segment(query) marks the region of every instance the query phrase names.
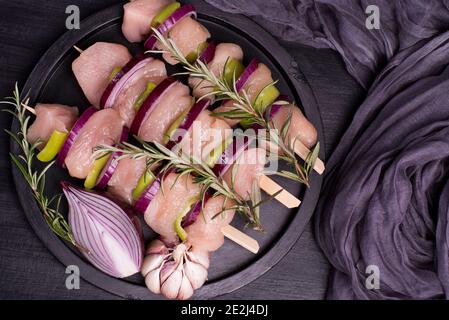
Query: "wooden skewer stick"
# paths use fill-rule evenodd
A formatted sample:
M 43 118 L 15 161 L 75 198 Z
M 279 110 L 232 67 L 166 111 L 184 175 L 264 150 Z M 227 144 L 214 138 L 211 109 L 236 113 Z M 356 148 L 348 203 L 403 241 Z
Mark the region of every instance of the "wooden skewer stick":
M 235 242 L 246 249 L 255 254 L 257 254 L 260 248 L 260 247 L 257 241 L 229 224 L 221 229 L 224 235 L 231 240 Z
M 80 54 L 83 53 L 84 50 L 83 50 L 78 47 L 74 45 L 73 48 L 79 52 Z
M 293 208 L 298 207 L 301 203 L 301 201 L 274 181 L 265 175 L 261 175 L 259 179 L 259 184 L 260 188 L 270 195 L 275 195 L 273 194 L 279 193 L 274 198 L 288 208 Z
M 35 115 L 36 115 L 36 113 L 35 109 L 34 109 L 26 104 L 27 103 L 21 103 L 22 107 L 24 108 L 31 113 Z
M 294 147 L 295 152 L 301 159 L 306 160 L 310 152 L 310 151 L 303 143 L 298 140 L 296 140 Z M 318 158 L 317 158 L 314 165 L 313 169 L 319 174 L 322 175 L 325 169 L 325 166 L 322 160 Z

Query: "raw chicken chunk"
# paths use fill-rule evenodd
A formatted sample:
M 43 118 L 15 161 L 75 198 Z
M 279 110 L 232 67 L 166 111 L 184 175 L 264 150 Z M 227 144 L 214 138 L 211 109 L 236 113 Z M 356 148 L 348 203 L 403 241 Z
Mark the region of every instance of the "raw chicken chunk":
M 134 105 L 140 95 L 145 89 L 148 83 L 151 82 L 158 84 L 166 77 L 166 72 L 165 65 L 162 61 L 155 59 L 151 59 L 143 68 L 139 70 L 129 79 L 127 81 L 113 105 L 113 108 L 119 111 L 120 115 L 125 122 L 126 126 L 130 127 L 136 114 Z
M 173 27 L 168 34 L 168 38 L 172 39 L 175 44 L 180 51 L 185 57 L 189 54 L 197 51 L 200 44 L 205 43 L 210 36 L 209 31 L 201 24 L 193 18 L 186 16 L 181 20 L 177 23 Z M 174 65 L 178 62 L 168 53 L 164 53 L 163 57 L 167 63 Z M 157 42 L 156 47 L 158 49 L 164 49 L 162 45 Z
M 132 204 L 133 200 L 132 193 L 137 185 L 140 178 L 144 172 L 146 168 L 146 162 L 144 158 L 137 159 L 127 158 L 122 158 L 119 162 L 108 184 L 108 192 L 121 201 L 128 204 Z
M 218 77 L 222 75 L 223 69 L 227 61 L 231 59 L 242 61 L 243 57 L 243 52 L 240 46 L 232 43 L 221 43 L 216 46 L 214 58 L 212 60 L 208 65 L 212 73 Z M 198 78 L 193 77 L 189 77 L 189 85 L 193 90 L 193 96 L 197 97 L 201 97 L 213 91 L 213 87 L 211 83 L 205 80 Z
M 34 109 L 36 113 L 36 118 L 32 125 L 28 128 L 27 139 L 30 143 L 34 143 L 39 140 L 43 142 L 38 145 L 39 149 L 45 148 L 44 147 L 54 130 L 62 132 L 69 132 L 76 121 L 78 116 L 78 107 L 71 107 L 59 104 L 37 104 Z
M 97 42 L 82 52 L 78 58 L 73 61 L 72 65 L 72 69 L 76 78 L 86 97 L 93 106 L 98 107 L 102 95 L 108 84 L 111 73 L 117 67 L 122 67 L 131 59 L 131 55 L 125 46 L 118 44 L 102 42 Z
M 286 144 L 289 138 L 292 143 L 296 138 L 309 148 L 313 147 L 317 141 L 317 132 L 315 127 L 311 124 L 298 107 L 291 104 L 280 107 L 282 108 L 275 114 L 272 120 L 274 125 L 276 129 L 281 130 L 284 124 L 288 118 L 291 113 L 291 120 L 289 128 L 287 132 L 286 139 Z
M 91 169 L 96 158 L 93 152 L 95 147 L 102 144 L 111 145 L 118 142 L 122 132 L 123 126 L 123 122 L 116 110 L 112 109 L 103 109 L 93 114 L 85 124 L 80 131 L 69 151 L 65 160 L 65 164 L 71 176 L 81 179 L 86 178 Z
M 258 180 L 263 171 L 266 161 L 266 153 L 265 149 L 259 148 L 252 148 L 242 152 L 236 163 L 231 166 L 224 174 L 223 178 L 229 186 L 232 186 L 232 174 L 233 170 L 237 170 L 233 186 L 234 189 L 237 194 L 244 199 L 248 200 L 252 190 L 253 183 L 258 183 Z
M 175 229 L 174 224 L 178 215 L 182 213 L 186 208 L 185 207 L 194 199 L 198 197 L 200 193 L 200 186 L 194 183 L 192 175 L 184 175 L 180 177 L 175 173 L 169 173 L 162 182 L 161 188 L 146 210 L 144 217 L 146 222 L 152 229 L 163 237 L 165 242 L 173 243 L 177 242 L 178 238 Z
M 190 107 L 192 103 L 192 98 L 189 94 L 189 87 L 179 82 L 177 82 L 161 96 L 154 106 L 152 106 L 152 110 L 149 111 L 138 132 L 138 136 L 145 141 L 150 142 L 157 142 L 162 143 L 166 132 L 175 119 L 179 117 L 185 109 Z
M 151 31 L 151 23 L 155 16 L 166 6 L 174 1 L 169 0 L 135 0 L 124 4 L 124 15 L 122 27 L 122 31 L 126 39 L 131 42 L 139 42 L 145 39 Z
M 227 199 L 223 196 L 217 196 L 208 200 L 205 205 L 202 213 L 198 217 L 196 221 L 191 225 L 185 228 L 187 235 L 187 242 L 193 246 L 193 248 L 210 252 L 215 251 L 223 245 L 224 241 L 224 235 L 221 229 L 229 224 L 234 217 L 235 211 L 231 209 L 226 209 L 233 206 L 234 204 L 231 200 Z
M 246 92 L 251 101 L 254 101 L 259 93 L 267 86 L 273 82 L 272 74 L 269 68 L 263 63 L 259 63 L 257 68 L 249 77 L 241 90 Z
M 184 136 L 182 140 L 176 147 L 182 149 L 183 153 L 190 156 L 194 156 L 195 159 L 201 159 L 206 162 L 208 159 L 211 152 L 232 136 L 233 132 L 229 125 L 224 121 L 218 118 L 211 116 L 211 111 L 207 110 L 203 110 L 199 115 L 192 125 L 188 132 Z

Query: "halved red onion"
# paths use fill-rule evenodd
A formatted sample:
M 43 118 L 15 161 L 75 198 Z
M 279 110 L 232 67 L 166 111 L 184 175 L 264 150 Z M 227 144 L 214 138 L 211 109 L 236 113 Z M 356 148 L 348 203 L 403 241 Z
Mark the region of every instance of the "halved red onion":
M 95 107 L 91 106 L 83 112 L 73 126 L 70 132 L 57 156 L 56 163 L 61 166 L 65 166 L 64 163 L 66 157 L 71 147 L 75 141 L 78 135 L 83 127 L 89 119 L 97 110 Z
M 216 46 L 214 42 L 210 42 L 207 47 L 203 50 L 198 59 L 206 64 L 210 63 L 213 59 L 215 55 Z
M 242 136 L 243 140 L 243 143 L 238 143 L 239 141 L 234 137 L 233 141 L 225 150 L 219 158 L 212 170 L 218 177 L 222 177 L 237 160 L 242 153 L 247 150 L 252 141 L 254 141 L 255 137 L 246 136 Z
M 122 208 L 106 197 L 98 194 L 80 189 L 63 181 L 62 184 L 63 191 L 67 198 L 69 206 L 69 215 L 68 219 L 75 241 L 88 251 L 81 250 L 82 254 L 96 267 L 107 274 L 119 278 L 124 278 L 139 272 L 142 264 L 143 256 L 143 247 L 139 234 L 132 221 Z
M 119 158 L 122 154 L 121 152 L 117 151 L 111 154 L 108 160 L 102 170 L 97 180 L 95 187 L 98 189 L 105 189 L 110 180 L 115 172 L 119 162 Z M 119 142 L 120 143 L 124 142 L 128 140 L 129 131 L 125 126 L 123 128 Z
M 174 84 L 178 82 L 175 78 L 170 77 L 165 79 L 157 85 L 144 102 L 138 111 L 132 123 L 131 128 L 131 132 L 136 135 L 138 135 L 139 128 L 145 119 L 147 114 L 165 92 L 171 88 Z
M 189 212 L 183 219 L 181 224 L 183 228 L 185 228 L 194 223 L 197 219 L 201 212 L 203 202 L 205 203 L 212 197 L 210 193 L 208 192 L 207 192 L 204 197 L 205 198 L 201 200 L 195 203 L 195 204 Z
M 240 91 L 246 83 L 252 74 L 258 67 L 258 63 L 257 59 L 253 58 L 250 62 L 238 79 L 235 84 L 237 91 Z
M 128 81 L 128 80 L 132 78 L 134 74 L 144 67 L 150 61 L 155 59 L 145 54 L 142 54 L 135 57 L 128 62 L 113 78 L 108 85 L 103 94 L 100 101 L 100 108 L 109 108 L 113 106 L 116 99 Z
M 195 103 L 191 108 L 177 129 L 181 131 L 181 135 L 177 136 L 175 141 L 171 140 L 167 144 L 166 148 L 171 149 L 178 143 L 182 140 L 185 134 L 190 128 L 194 122 L 203 110 L 205 110 L 209 105 L 211 100 L 205 99 Z
M 164 35 L 173 28 L 174 25 L 187 16 L 192 16 L 196 18 L 196 12 L 194 7 L 190 4 L 186 4 L 175 11 L 160 25 L 158 26 L 157 31 L 163 35 Z M 149 50 L 153 50 L 157 40 L 156 36 L 153 34 L 144 42 L 144 47 Z

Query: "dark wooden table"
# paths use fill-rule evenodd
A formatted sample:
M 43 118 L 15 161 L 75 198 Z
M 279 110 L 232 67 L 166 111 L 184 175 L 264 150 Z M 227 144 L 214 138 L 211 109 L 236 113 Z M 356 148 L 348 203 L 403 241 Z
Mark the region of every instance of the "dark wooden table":
M 51 255 L 35 235 L 24 216 L 22 207 L 18 201 L 11 174 L 11 165 L 8 154 L 9 148 L 9 139 L 2 129 L 10 127 L 11 117 L 4 112 L 0 118 L 0 167 L 0 299 L 116 299 L 116 297 L 82 280 L 80 290 L 67 290 L 65 286 L 65 267 Z M 7 1 L 0 0 L 0 98 L 11 95 L 15 81 L 22 85 L 35 64 L 52 43 L 65 31 L 66 7 L 73 4 L 79 5 L 82 19 L 103 8 L 121 1 L 111 0 L 94 1 L 90 0 L 44 0 L 40 1 L 26 0 Z M 363 91 L 347 73 L 339 56 L 330 50 L 319 50 L 302 46 L 294 43 L 282 43 L 297 60 L 311 85 L 317 98 L 324 125 L 326 154 L 329 155 L 337 144 L 341 135 L 351 119 L 354 111 L 363 98 Z M 321 299 L 325 295 L 329 265 L 314 240 L 312 221 L 296 245 L 278 265 L 252 283 L 232 293 L 219 297 L 225 299 Z

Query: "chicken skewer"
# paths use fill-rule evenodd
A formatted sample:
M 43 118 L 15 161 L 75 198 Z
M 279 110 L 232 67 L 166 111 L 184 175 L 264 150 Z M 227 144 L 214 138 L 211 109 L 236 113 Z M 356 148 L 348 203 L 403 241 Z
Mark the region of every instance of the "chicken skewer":
M 215 50 L 215 55 L 213 59 L 208 65 L 211 71 L 218 77 L 223 77 L 228 83 L 232 83 L 232 79 L 235 73 L 236 80 L 244 72 L 250 68 L 255 69 L 240 88 L 239 92 L 246 95 L 250 101 L 252 101 L 257 108 L 265 109 L 274 102 L 279 95 L 279 93 L 273 84 L 273 80 L 270 71 L 266 65 L 253 60 L 248 68 L 244 71 L 239 59 L 239 46 L 234 44 L 218 44 Z M 291 112 L 292 115 L 290 121 L 291 125 L 285 143 L 289 140 L 294 142 L 293 148 L 295 152 L 301 159 L 306 160 L 310 153 L 310 149 L 317 143 L 317 132 L 313 125 L 307 120 L 299 109 L 290 104 L 281 107 L 283 110 L 273 115 L 272 120 L 276 125 L 275 128 L 280 130 Z M 196 85 L 194 92 L 203 96 L 213 91 L 213 86 L 209 83 L 203 84 L 204 80 L 192 78 L 196 80 L 189 79 L 189 84 Z M 233 101 L 229 100 L 213 111 L 218 115 L 235 109 Z M 324 171 L 324 164 L 322 160 L 317 158 L 314 165 L 314 170 L 321 175 Z M 242 120 L 227 118 L 223 118 L 233 127 L 237 125 Z M 237 80 L 236 85 L 240 84 Z
M 202 50 L 207 51 L 205 42 L 210 36 L 205 27 L 190 16 L 195 16 L 194 8 L 190 5 L 186 5 L 180 8 L 169 1 L 137 0 L 124 5 L 126 22 L 122 27 L 123 32 L 129 41 L 136 42 L 143 40 L 147 34 L 151 34 L 151 26 L 143 25 L 143 21 L 153 21 L 152 27 L 158 27 L 158 31 L 164 35 L 168 34 L 170 38 L 184 57 L 199 57 Z M 271 72 L 264 64 L 259 64 L 253 75 L 252 74 L 244 91 L 252 98 L 258 97 L 259 101 L 255 101 L 255 105 L 262 104 L 262 108 L 272 103 L 279 93 L 272 83 Z M 225 57 L 233 62 L 232 68 L 228 68 L 228 79 L 235 73 L 238 79 L 239 73 L 243 72 L 241 63 L 233 63 L 241 60 L 243 53 L 238 46 L 231 44 L 219 44 L 216 49 L 217 60 L 214 56 L 209 63 L 210 70 L 217 76 L 224 69 Z M 194 96 L 203 95 L 213 90 L 213 86 L 201 79 L 190 78 L 189 83 L 194 90 Z M 293 151 L 305 161 L 310 153 L 310 147 L 301 139 L 294 139 Z M 163 46 L 155 39 L 154 35 L 150 35 L 144 46 L 149 49 L 154 48 L 164 50 Z M 314 170 L 320 174 L 324 173 L 324 164 L 322 160 L 317 158 L 313 166 Z M 172 65 L 178 62 L 168 53 L 164 53 L 163 58 Z M 228 102 L 224 107 L 232 107 L 232 102 Z M 140 17 L 131 22 L 130 17 Z M 303 136 L 299 130 L 295 136 Z M 197 46 L 192 48 L 192 44 Z
M 93 152 L 85 152 L 84 146 L 92 146 L 86 150 L 91 150 L 97 145 L 106 143 L 106 141 L 113 143 L 118 142 L 118 136 L 114 133 L 108 130 L 98 130 L 98 125 L 109 125 L 110 128 L 116 127 L 117 122 L 122 124 L 122 121 L 115 110 L 111 109 L 105 109 L 96 112 L 84 125 L 71 149 L 75 147 L 74 151 L 70 150 L 64 162 L 68 169 L 70 174 L 78 178 L 87 178 L 95 163 L 95 157 Z M 36 121 L 30 126 L 27 138 L 30 142 L 34 142 L 38 140 L 47 143 L 51 132 L 58 129 L 62 131 L 70 131 L 73 125 L 76 121 L 77 109 L 73 107 L 69 107 L 61 105 L 47 105 L 39 104 L 33 109 L 27 106 L 27 109 L 31 109 L 36 116 Z M 246 239 L 250 240 L 250 238 L 237 229 L 227 228 L 233 239 Z M 97 132 L 102 132 L 102 135 L 92 139 L 86 138 L 94 136 Z M 244 247 L 248 247 L 245 242 L 239 241 Z M 128 166 L 132 170 L 133 166 Z
M 190 97 L 188 88 L 184 85 L 169 78 L 164 80 L 160 87 L 163 87 L 162 94 L 148 109 L 138 110 L 137 113 L 129 107 L 130 103 L 123 111 L 118 108 L 122 117 L 131 128 L 131 131 L 144 141 L 147 141 L 163 143 L 164 135 L 167 135 L 167 131 L 173 130 L 173 125 L 180 122 L 183 118 L 193 99 Z M 226 140 L 226 135 L 221 133 L 231 129 L 222 120 L 213 119 L 208 111 L 204 111 L 198 117 L 199 123 L 204 123 L 201 126 L 202 133 L 197 134 L 198 141 L 190 141 L 191 144 L 198 146 L 206 145 L 213 146 L 221 145 L 221 141 Z M 164 66 L 159 67 L 160 62 L 155 59 L 146 64 L 151 65 L 156 61 L 156 67 L 147 68 L 146 77 L 139 77 L 137 73 L 133 76 L 137 78 L 132 84 L 127 86 L 129 92 L 133 86 L 140 83 L 140 88 L 131 91 L 135 94 L 131 97 L 136 97 L 138 92 L 142 91 L 142 87 L 150 80 L 161 83 L 160 78 L 166 75 Z M 275 198 L 289 208 L 298 207 L 301 201 L 283 189 L 282 193 Z M 283 188 L 269 178 L 265 176 L 261 181 L 261 188 L 269 194 L 273 195 Z M 139 170 L 134 170 L 125 176 L 131 177 L 130 182 L 136 183 L 135 174 L 132 173 L 143 172 L 141 163 L 136 163 L 135 168 Z M 216 137 L 218 132 L 219 139 L 215 141 L 202 141 L 200 137 Z M 213 149 L 201 150 L 203 155 L 208 156 Z M 216 60 L 219 66 L 224 63 L 221 58 Z M 118 191 L 114 193 L 120 195 L 121 189 L 131 189 L 117 187 Z M 96 50 L 95 45 L 86 49 L 89 51 Z M 76 47 L 75 49 L 85 55 L 86 52 Z M 87 52 L 87 58 L 90 57 L 95 53 Z M 130 202 L 129 191 L 125 201 Z M 217 129 L 215 133 L 211 133 L 210 128 Z M 113 104 L 112 107 L 117 109 L 117 104 Z M 76 73 L 80 74 L 81 66 Z M 78 75 L 77 78 L 82 79 L 82 75 Z M 113 63 L 108 69 L 113 69 Z M 136 101 L 135 98 L 126 100 Z M 119 167 L 119 169 L 124 168 L 124 165 Z M 240 55 L 236 52 L 236 57 Z M 184 147 L 188 146 L 185 142 Z M 222 55 L 222 58 L 228 58 Z M 131 116 L 127 115 L 132 112 Z M 234 51 L 238 51 L 236 47 Z M 113 180 L 111 184 L 115 184 Z
M 278 190 L 271 190 L 270 194 L 272 194 L 276 193 L 280 188 L 278 185 L 274 184 L 274 187 L 278 189 Z M 263 181 L 267 182 L 266 181 L 270 182 L 272 180 L 268 179 L 264 179 L 261 181 Z M 295 205 L 289 205 L 291 206 L 295 206 L 299 205 L 299 200 L 295 199 L 297 200 L 297 204 Z M 269 186 L 273 189 L 273 183 L 269 184 L 268 185 Z M 266 185 L 268 184 L 266 183 L 264 184 Z M 235 232 L 234 233 L 235 235 Z
M 101 144 L 112 145 L 119 142 L 122 137 L 123 131 L 123 123 L 117 112 L 113 109 L 96 111 L 92 108 L 87 109 L 78 119 L 78 108 L 56 104 L 37 104 L 33 111 L 37 118 L 28 130 L 27 140 L 31 143 L 40 142 L 39 148 L 42 148 L 38 156 L 39 160 L 49 162 L 58 154 L 57 162 L 61 165 L 65 166 L 71 176 L 81 179 L 86 179 L 95 170 L 96 158 L 94 155 L 93 149 L 96 145 Z M 60 143 L 54 144 L 54 133 L 61 133 L 62 140 L 56 135 Z M 33 108 L 27 106 L 28 111 Z

